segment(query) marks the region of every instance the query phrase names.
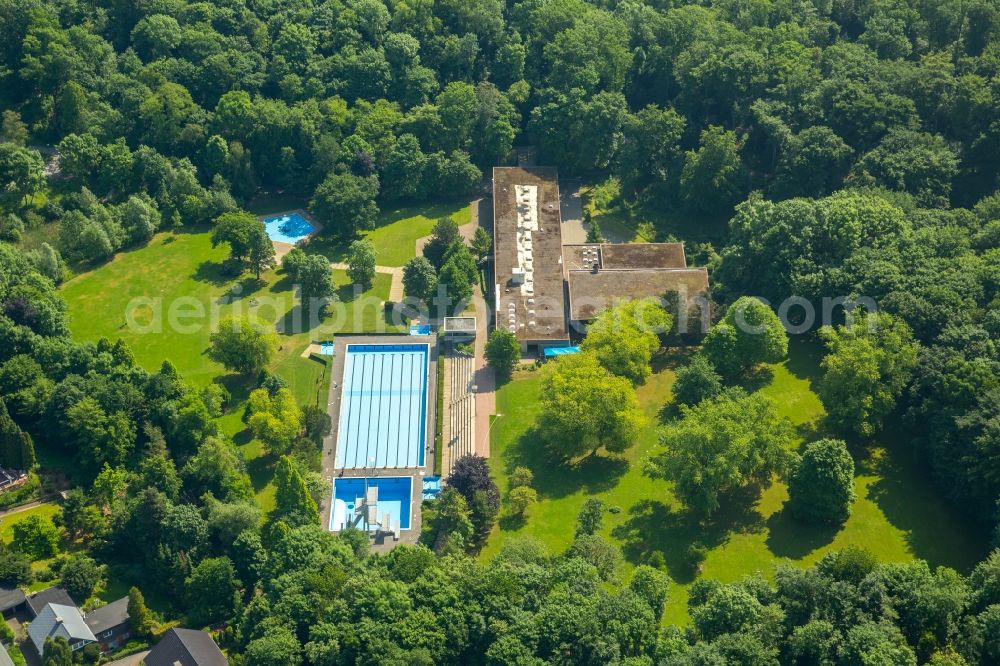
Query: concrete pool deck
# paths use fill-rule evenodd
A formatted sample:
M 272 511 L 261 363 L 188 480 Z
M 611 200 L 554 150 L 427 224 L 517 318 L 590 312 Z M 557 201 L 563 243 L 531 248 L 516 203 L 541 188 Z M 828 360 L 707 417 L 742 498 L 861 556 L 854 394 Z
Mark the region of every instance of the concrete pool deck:
M 393 335 L 339 335 L 334 338 L 334 355 L 331 359 L 331 378 L 327 402 L 327 408 L 332 422 L 330 434 L 324 438 L 322 461 L 322 475 L 332 490 L 333 478 L 351 478 L 405 476 L 413 478 L 411 489 L 411 524 L 408 530 L 399 532 L 399 542 L 389 539 L 378 539 L 371 542 L 373 551 L 383 553 L 389 551 L 398 543 L 415 544 L 421 532 L 422 479 L 433 473 L 436 424 L 436 407 L 438 348 L 436 336 Z M 427 415 L 425 427 L 425 460 L 422 468 L 371 468 L 341 469 L 336 467 L 336 456 L 344 371 L 348 344 L 355 345 L 383 344 L 387 345 L 423 343 L 429 344 L 427 390 Z M 321 525 L 329 527 L 334 497 L 332 493 L 320 503 Z

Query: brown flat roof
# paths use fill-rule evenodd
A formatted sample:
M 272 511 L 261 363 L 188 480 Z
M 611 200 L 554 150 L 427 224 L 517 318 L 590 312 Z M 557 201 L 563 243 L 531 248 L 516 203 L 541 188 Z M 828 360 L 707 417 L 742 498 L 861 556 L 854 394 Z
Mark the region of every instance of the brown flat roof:
M 576 321 L 592 319 L 618 299 L 637 299 L 649 297 L 661 297 L 670 292 L 677 292 L 689 300 L 708 293 L 708 274 L 705 268 L 610 270 L 568 270 L 570 309 L 570 319 Z
M 564 260 L 568 270 L 589 270 L 595 261 L 601 269 L 671 269 L 687 267 L 683 243 L 623 243 L 619 244 L 585 244 L 564 246 Z
M 557 169 L 550 167 L 494 167 L 493 173 L 494 239 L 494 262 L 496 285 L 497 326 L 511 329 L 522 343 L 555 341 L 568 339 L 565 315 L 564 277 L 562 259 L 561 221 Z M 519 223 L 526 215 L 534 219 L 534 229 L 521 229 L 522 237 L 530 239 L 530 250 L 526 250 L 523 242 L 519 245 Z M 531 187 L 533 205 L 517 201 L 517 186 Z

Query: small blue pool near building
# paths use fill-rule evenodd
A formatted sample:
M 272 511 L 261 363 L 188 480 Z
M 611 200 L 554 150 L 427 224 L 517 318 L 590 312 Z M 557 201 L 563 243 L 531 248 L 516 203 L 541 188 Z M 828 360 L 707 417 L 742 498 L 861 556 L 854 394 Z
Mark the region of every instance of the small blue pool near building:
M 333 480 L 333 506 L 331 512 L 329 530 L 338 532 L 348 527 L 374 532 L 379 530 L 397 532 L 401 530 L 409 530 L 411 526 L 411 505 L 412 477 L 341 477 Z M 367 498 L 375 499 L 370 511 L 366 510 Z
M 294 245 L 316 232 L 316 227 L 299 212 L 290 212 L 278 215 L 266 217 L 263 220 L 267 234 L 272 241 L 290 244 Z

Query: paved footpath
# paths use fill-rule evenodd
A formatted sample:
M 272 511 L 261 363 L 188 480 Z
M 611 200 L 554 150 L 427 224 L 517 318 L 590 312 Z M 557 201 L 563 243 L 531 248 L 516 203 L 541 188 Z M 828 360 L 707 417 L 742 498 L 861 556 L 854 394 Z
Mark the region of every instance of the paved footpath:
M 476 322 L 477 330 L 474 348 L 475 364 L 474 382 L 476 386 L 476 399 L 475 442 L 476 452 L 481 456 L 489 458 L 490 454 L 490 443 L 489 438 L 491 423 L 491 415 L 496 414 L 495 377 L 493 370 L 487 366 L 485 358 L 485 347 L 489 333 L 489 326 L 492 316 L 489 303 L 483 298 L 483 293 L 476 287 Z M 474 227 L 482 224 L 492 236 L 492 199 L 488 197 L 472 202 L 472 218 L 476 225 L 468 225 L 474 234 Z M 492 289 L 491 271 L 487 266 L 487 288 Z
M 485 347 L 489 330 L 488 325 L 490 313 L 486 311 L 486 302 L 481 297 L 477 301 L 476 323 L 477 329 L 475 344 L 475 367 L 474 382 L 476 386 L 475 430 L 476 454 L 488 458 L 490 454 L 490 445 L 489 436 L 491 420 L 491 415 L 496 414 L 495 381 L 494 371 L 486 365 L 485 356 Z

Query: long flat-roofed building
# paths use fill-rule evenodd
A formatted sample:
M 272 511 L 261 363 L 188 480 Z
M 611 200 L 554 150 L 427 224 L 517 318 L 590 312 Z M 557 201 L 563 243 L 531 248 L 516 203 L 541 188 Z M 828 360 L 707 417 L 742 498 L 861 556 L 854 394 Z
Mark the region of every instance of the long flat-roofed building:
M 568 345 L 559 193 L 557 168 L 549 167 L 496 167 L 493 171 L 494 250 L 496 326 L 510 331 L 516 335 L 524 351 L 532 348 L 539 352 L 547 347 Z

